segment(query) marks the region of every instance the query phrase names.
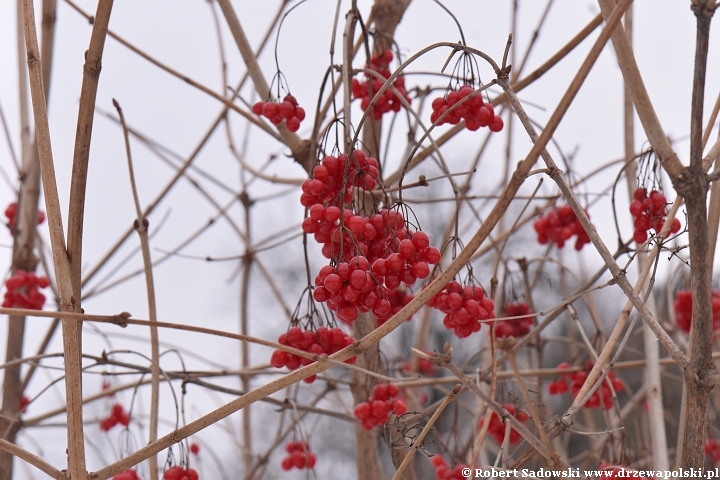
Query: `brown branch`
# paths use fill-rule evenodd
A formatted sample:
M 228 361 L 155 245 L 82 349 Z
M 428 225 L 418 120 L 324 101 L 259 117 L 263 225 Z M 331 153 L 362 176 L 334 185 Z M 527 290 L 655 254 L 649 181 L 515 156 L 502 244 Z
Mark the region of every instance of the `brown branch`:
M 61 311 L 74 310 L 74 299 L 72 293 L 70 267 L 64 241 L 63 227 L 52 152 L 46 104 L 34 14 L 33 0 L 23 0 L 24 28 L 32 103 L 35 121 L 35 128 L 42 178 L 54 265 L 59 297 L 59 306 Z M 84 479 L 86 474 L 82 412 L 82 377 L 80 361 L 80 331 L 78 322 L 63 321 L 63 346 L 66 360 L 65 365 L 65 383 L 68 408 L 68 467 L 71 477 L 75 480 Z
M 73 292 L 79 306 L 81 302 L 81 278 L 82 242 L 88 167 L 97 91 L 101 69 L 102 57 L 111 13 L 113 5 L 113 0 L 99 0 L 93 25 L 89 47 L 85 54 L 85 62 L 83 68 L 83 75 L 74 148 L 68 219 L 67 246 L 71 272 L 71 277 Z
M 611 36 L 619 65 L 625 80 L 625 84 L 632 98 L 639 118 L 651 145 L 660 160 L 663 167 L 673 180 L 681 173 L 683 166 L 673 149 L 660 123 L 646 89 L 637 65 L 633 51 L 628 39 L 623 29 L 616 29 Z M 604 17 L 607 23 L 616 7 L 616 2 L 612 0 L 598 0 Z
M 159 360 L 159 342 L 157 326 L 153 325 L 157 322 L 156 303 L 152 264 L 148 234 L 148 222 L 142 213 L 135 180 L 128 130 L 123 112 L 118 102 L 113 99 L 113 103 L 117 110 L 122 128 L 126 150 L 130 180 L 137 218 L 135 226 L 140 239 L 146 283 L 149 319 L 151 324 L 150 329 L 151 357 L 151 397 L 149 435 L 148 444 L 157 440 L 159 409 L 159 379 L 160 375 Z M 158 476 L 157 456 L 151 456 L 149 460 L 150 480 L 157 480 Z
M 62 472 L 41 458 L 3 439 L 0 439 L 0 449 L 13 455 L 21 459 L 34 466 L 54 479 L 62 480 L 66 477 Z
M 687 394 L 681 466 L 685 468 L 701 468 L 704 464 L 704 448 L 710 392 L 714 384 L 705 380 L 706 376 L 715 372 L 712 356 L 713 330 L 711 271 L 707 256 L 709 251 L 708 236 L 707 199 L 708 185 L 702 158 L 703 108 L 710 26 L 714 9 L 707 8 L 704 2 L 696 2 L 692 7 L 697 20 L 696 48 L 691 109 L 690 148 L 690 167 L 675 180 L 676 190 L 684 197 L 687 206 L 690 253 L 692 297 L 692 320 L 690 336 L 690 363 L 684 371 Z

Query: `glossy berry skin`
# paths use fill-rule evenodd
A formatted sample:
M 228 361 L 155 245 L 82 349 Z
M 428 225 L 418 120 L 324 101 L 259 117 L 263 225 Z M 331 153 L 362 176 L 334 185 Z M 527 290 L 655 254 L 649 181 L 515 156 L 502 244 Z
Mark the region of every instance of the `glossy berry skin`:
M 638 244 L 644 243 L 649 237 L 648 232 L 653 229 L 657 233 L 661 232 L 664 226 L 667 212 L 666 209 L 667 199 L 661 192 L 654 190 L 648 193 L 645 188 L 640 187 L 633 193 L 633 200 L 629 206 L 629 210 L 633 218 L 634 231 L 633 236 L 634 241 Z M 669 234 L 675 234 L 679 232 L 681 228 L 681 223 L 676 217 L 672 222 Z
M 459 464 L 452 468 L 448 466 L 443 458 L 439 455 L 436 455 L 431 458 L 431 462 L 434 467 L 436 480 L 464 480 L 468 477 L 463 476 L 463 470 L 469 467 L 465 464 Z
M 113 480 L 141 480 L 141 479 L 134 469 L 128 469 L 116 475 L 111 479 Z
M 163 476 L 163 480 L 199 480 L 199 476 L 196 470 L 192 468 L 184 468 L 180 466 L 175 466 L 165 471 Z
M 17 202 L 13 202 L 9 204 L 4 213 L 7 219 L 7 225 L 11 233 L 15 234 L 15 229 L 17 222 L 17 210 L 18 206 Z M 37 218 L 37 223 L 38 225 L 43 223 L 46 217 L 45 213 L 42 211 L 38 211 Z
M 107 432 L 115 426 L 119 424 L 124 426 L 128 426 L 130 421 L 130 417 L 124 410 L 123 406 L 117 403 L 112 406 L 111 412 L 108 417 L 100 422 L 100 427 L 102 431 Z
M 299 106 L 294 96 L 288 94 L 281 100 L 270 102 L 257 102 L 252 107 L 253 113 L 259 116 L 265 116 L 273 125 L 278 125 L 285 121 L 285 125 L 288 130 L 295 133 L 299 128 L 306 115 L 305 110 Z
M 576 398 L 578 394 L 594 365 L 592 361 L 586 361 L 583 370 L 570 373 L 562 373 L 560 379 L 549 384 L 549 393 L 552 395 L 562 394 L 570 390 L 573 398 Z M 584 405 L 583 408 L 597 408 L 602 407 L 606 410 L 612 409 L 613 403 L 612 392 L 610 389 L 610 384 L 615 392 L 619 392 L 624 389 L 624 385 L 621 379 L 615 378 L 614 373 L 610 371 L 600 387 L 596 390 Z M 571 365 L 563 363 L 557 366 L 559 370 L 569 369 Z
M 446 314 L 443 323 L 446 328 L 453 331 L 458 338 L 465 338 L 474 333 L 479 331 L 483 322 L 490 319 L 495 318 L 494 303 L 490 298 L 485 296 L 484 290 L 480 287 L 471 285 L 462 286 L 458 281 L 453 280 L 426 304 L 430 307 L 435 308 Z
M 435 98 L 432 103 L 432 112 L 430 120 L 438 125 L 449 124 L 456 125 L 464 120 L 466 128 L 471 131 L 476 131 L 483 127 L 488 127 L 491 132 L 500 132 L 504 126 L 502 118 L 495 115 L 493 104 L 483 102 L 482 96 L 478 94 L 470 97 L 474 90 L 470 85 L 464 85 L 457 90 L 448 92 L 444 97 Z
M 313 469 L 316 463 L 317 459 L 316 455 L 310 451 L 307 442 L 301 441 L 291 441 L 286 446 L 286 450 L 289 455 L 284 458 L 281 463 L 282 469 L 287 471 L 293 468 L 304 469 Z
M 706 456 L 710 456 L 714 465 L 720 463 L 720 440 L 716 439 L 708 438 L 705 444 L 704 451 Z
M 681 290 L 677 292 L 674 308 L 676 316 L 676 321 L 679 328 L 689 334 L 692 322 L 692 290 Z M 720 291 L 712 290 L 712 306 L 713 332 L 720 330 Z
M 492 414 L 488 428 L 488 432 L 498 445 L 502 445 L 505 439 L 506 431 L 506 427 L 504 423 L 497 414 Z M 529 416 L 524 410 L 517 410 L 513 404 L 506 404 L 502 407 L 520 422 L 524 422 L 528 420 Z M 522 438 L 520 434 L 515 430 L 511 428 L 509 440 L 510 444 L 517 444 Z M 478 428 L 482 428 L 486 417 L 482 417 L 479 422 Z
M 300 203 L 307 208 L 317 205 L 322 205 L 326 207 L 332 206 L 342 208 L 352 201 L 352 187 L 356 187 L 362 190 L 374 190 L 377 184 L 379 163 L 375 158 L 366 156 L 362 150 L 353 150 L 350 154 L 332 155 L 327 155 L 314 167 L 311 178 L 303 182 Z
M 512 317 L 516 317 L 520 316 L 520 318 L 509 320 L 502 320 L 495 323 L 495 338 L 504 338 L 512 336 L 516 338 L 521 338 L 529 333 L 533 325 L 533 318 L 530 314 L 532 313 L 527 302 L 510 302 L 505 305 L 503 316 Z
M 5 285 L 6 289 L 3 300 L 2 307 L 7 308 L 20 308 L 38 310 L 42 310 L 45 302 L 46 298 L 38 289 L 49 287 L 49 279 L 44 276 L 38 276 L 33 272 L 27 272 L 23 270 L 16 270 L 14 274 L 6 280 Z
M 399 112 L 403 106 L 401 98 L 405 100 L 408 104 L 412 101 L 405 89 L 405 78 L 400 74 L 393 82 L 393 88 L 387 88 L 380 97 L 377 98 L 373 108 L 373 119 L 380 120 L 384 114 L 391 112 Z M 366 112 L 370 107 L 370 102 L 383 86 L 386 83 L 373 75 L 368 75 L 365 80 L 352 79 L 351 87 L 353 99 L 361 99 L 361 109 Z M 389 49 L 379 54 L 373 55 L 367 68 L 376 72 L 388 80 L 391 75 L 389 68 L 389 64 L 393 59 L 392 51 Z
M 279 336 L 278 343 L 305 351 L 314 355 L 331 355 L 344 348 L 354 343 L 354 339 L 346 334 L 339 328 L 329 329 L 325 327 L 319 327 L 316 331 L 308 330 L 302 330 L 298 327 L 291 327 L 288 332 Z M 271 359 L 271 364 L 276 368 L 288 367 L 291 371 L 313 363 L 312 360 L 280 350 L 274 350 Z M 317 376 L 313 375 L 303 380 L 307 383 L 313 383 Z M 352 357 L 344 362 L 352 365 L 356 361 L 356 357 Z
M 372 396 L 368 400 L 357 405 L 354 410 L 354 415 L 361 422 L 361 426 L 366 430 L 370 430 L 377 425 L 382 425 L 386 423 L 392 413 L 398 416 L 405 415 L 407 408 L 404 400 L 397 398 L 399 394 L 399 389 L 393 382 L 386 384 L 378 384 L 374 387 Z
M 533 227 L 537 234 L 537 240 L 539 244 L 544 245 L 550 242 L 554 243 L 558 248 L 563 248 L 566 242 L 570 240 L 573 236 L 577 236 L 574 247 L 578 251 L 582 249 L 586 244 L 590 243 L 590 239 L 579 220 L 569 205 L 565 205 L 548 210 L 542 217 L 540 217 L 533 223 Z

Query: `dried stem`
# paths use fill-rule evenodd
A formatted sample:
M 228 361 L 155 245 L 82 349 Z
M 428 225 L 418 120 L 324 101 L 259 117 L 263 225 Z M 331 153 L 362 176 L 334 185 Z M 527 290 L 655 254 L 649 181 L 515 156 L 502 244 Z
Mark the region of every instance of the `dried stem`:
M 113 99 L 113 104 L 117 110 L 123 130 L 131 186 L 137 218 L 135 226 L 140 239 L 146 283 L 149 319 L 151 324 L 150 329 L 151 357 L 151 397 L 149 435 L 148 444 L 157 440 L 159 411 L 159 383 L 160 379 L 159 356 L 159 340 L 157 326 L 153 325 L 157 320 L 156 302 L 153 273 L 148 234 L 148 221 L 143 215 L 136 186 L 128 131 L 122 109 L 117 101 Z M 158 480 L 158 470 L 157 457 L 153 455 L 149 458 L 150 480 Z
M 708 240 L 707 201 L 708 184 L 703 165 L 702 150 L 703 108 L 710 26 L 714 8 L 708 8 L 705 1 L 695 1 L 692 8 L 697 19 L 696 49 L 691 110 L 690 149 L 690 168 L 677 178 L 673 178 L 678 193 L 684 196 L 687 207 L 690 250 L 692 300 L 692 325 L 690 335 L 690 362 L 684 372 L 687 397 L 685 416 L 685 425 L 681 466 L 685 468 L 701 468 L 704 464 L 704 450 L 709 402 L 709 394 L 713 384 L 704 380 L 706 376 L 715 372 L 712 356 L 713 330 L 711 271 L 707 259 L 709 248 Z
M 0 449 L 21 459 L 34 466 L 54 479 L 61 480 L 65 480 L 65 474 L 41 458 L 27 451 L 4 439 L 0 439 Z
M 404 459 L 393 476 L 391 480 L 399 480 L 401 477 L 404 470 L 409 464 L 418 448 L 422 443 L 425 437 L 446 407 L 461 390 L 461 386 L 457 383 L 453 388 L 449 394 L 445 397 L 423 429 L 414 440 L 413 443 Z
M 25 35 L 30 86 L 35 123 L 35 128 L 50 235 L 59 299 L 60 311 L 71 311 L 75 309 L 67 251 L 65 247 L 62 220 L 54 168 L 42 74 L 35 21 L 33 0 L 23 0 L 24 31 Z M 66 398 L 68 406 L 68 470 L 73 480 L 84 480 L 86 475 L 82 411 L 82 383 L 80 337 L 81 331 L 77 322 L 71 321 L 63 321 L 63 345 L 65 356 L 65 376 Z

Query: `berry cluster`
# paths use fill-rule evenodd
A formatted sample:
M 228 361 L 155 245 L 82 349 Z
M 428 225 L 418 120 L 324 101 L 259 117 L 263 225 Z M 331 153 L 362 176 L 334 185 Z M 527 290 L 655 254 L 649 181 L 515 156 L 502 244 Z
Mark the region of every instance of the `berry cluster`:
M 566 378 L 571 376 L 567 374 L 561 374 L 561 378 L 555 381 L 549 383 L 549 395 L 557 395 L 562 394 L 567 392 L 569 388 Z M 563 362 L 556 367 L 561 370 L 565 370 L 570 368 L 570 364 L 566 362 Z
M 463 480 L 466 478 L 463 474 L 463 470 L 467 468 L 468 466 L 464 464 L 459 464 L 451 469 L 440 455 L 432 456 L 431 462 L 435 468 L 435 475 L 437 480 Z
M 692 290 L 678 290 L 674 306 L 676 317 L 677 326 L 689 334 L 692 321 Z M 713 331 L 720 330 L 720 291 L 712 290 L 712 307 Z
M 184 468 L 180 466 L 175 466 L 165 471 L 163 476 L 163 480 L 199 480 L 199 475 L 195 469 L 191 468 Z
M 504 316 L 511 317 L 521 316 L 520 318 L 508 320 L 502 320 L 495 323 L 495 338 L 505 338 L 511 336 L 518 338 L 525 336 L 529 333 L 533 325 L 533 319 L 530 308 L 526 301 L 516 302 L 507 303 L 504 308 Z
M 437 248 L 429 245 L 429 238 L 426 233 L 419 231 L 412 234 L 406 233 L 411 238 L 398 239 L 396 251 L 384 258 L 379 258 L 373 262 L 372 269 L 374 274 L 379 277 L 383 277 L 383 282 L 388 289 L 397 289 L 401 283 L 410 286 L 414 284 L 417 279 L 426 279 L 430 273 L 430 265 L 438 264 L 442 256 Z
M 485 297 L 484 291 L 481 287 L 470 285 L 463 286 L 457 281 L 453 280 L 427 303 L 428 306 L 435 308 L 446 314 L 442 323 L 448 330 L 453 330 L 456 336 L 460 338 L 468 337 L 471 333 L 478 332 L 483 321 L 495 318 L 494 309 L 494 302 L 489 297 Z
M 352 186 L 371 191 L 375 188 L 378 175 L 378 163 L 375 158 L 366 156 L 362 150 L 353 150 L 350 155 L 344 154 L 337 156 L 328 155 L 323 158 L 319 164 L 314 167 L 312 177 L 303 182 L 300 203 L 307 208 L 317 205 L 328 207 L 339 207 L 352 201 Z M 323 220 L 333 226 L 339 219 L 341 215 L 348 215 L 338 209 L 326 210 L 315 209 L 315 215 L 311 212 L 312 222 L 319 228 Z M 318 240 L 319 244 L 326 242 Z
M 568 381 L 570 382 L 569 388 L 574 399 L 579 392 L 593 367 L 594 363 L 588 360 L 585 364 L 583 370 L 572 373 L 562 374 L 560 379 L 550 384 L 549 393 L 553 395 L 564 393 L 568 391 Z M 601 387 L 596 390 L 584 405 L 584 408 L 597 408 L 601 406 L 606 410 L 612 409 L 613 404 L 612 393 L 607 381 L 603 381 Z M 615 392 L 623 391 L 624 386 L 623 382 L 620 379 L 616 378 L 611 370 L 606 377 Z M 557 366 L 562 370 L 569 369 L 570 365 L 564 362 Z
M 648 230 L 653 229 L 657 232 L 661 231 L 664 225 L 666 217 L 666 207 L 667 201 L 665 195 L 653 189 L 648 195 L 645 188 L 639 187 L 635 191 L 633 195 L 634 198 L 629 207 L 630 212 L 634 220 L 634 233 L 633 238 L 637 244 L 642 244 L 648 239 Z M 680 231 L 681 225 L 679 220 L 676 218 L 672 221 L 670 232 L 674 234 Z
M 488 428 L 488 431 L 498 445 L 502 445 L 505 439 L 506 427 L 503 422 L 497 414 L 492 414 Z M 502 407 L 520 422 L 526 422 L 529 418 L 528 413 L 523 410 L 517 410 L 513 404 L 506 404 Z M 511 428 L 509 440 L 510 444 L 517 444 L 522 438 L 520 434 L 515 430 Z M 482 429 L 485 418 L 484 416 L 479 420 L 478 427 Z
M 4 213 L 7 219 L 7 225 L 11 232 L 15 231 L 16 224 L 17 210 L 18 205 L 16 201 L 9 204 Z M 38 216 L 37 223 L 38 225 L 43 223 L 45 219 L 45 213 L 42 211 L 38 211 L 37 218 Z
M 125 426 L 129 426 L 130 418 L 121 405 L 117 403 L 113 405 L 111 412 L 108 417 L 100 422 L 100 427 L 102 431 L 107 432 L 115 426 L 119 424 Z
M 448 124 L 457 125 L 461 120 L 465 120 L 465 127 L 471 131 L 476 131 L 481 127 L 487 127 L 493 132 L 498 132 L 502 130 L 504 125 L 502 117 L 495 115 L 494 108 L 491 103 L 483 103 L 482 95 L 476 95 L 454 108 L 451 108 L 475 91 L 470 85 L 465 85 L 456 91 L 450 91 L 446 96 L 435 98 L 432 103 L 432 113 L 430 119 L 434 124 L 444 113 L 449 112 L 437 125 Z
M 393 411 L 398 416 L 405 414 L 407 409 L 404 400 L 396 398 L 399 394 L 399 389 L 393 382 L 386 384 L 377 384 L 373 390 L 373 394 L 368 400 L 357 405 L 354 410 L 355 417 L 361 421 L 362 427 L 366 430 L 371 430 L 374 426 L 386 423 L 390 415 Z
M 364 112 L 368 109 L 371 100 L 374 96 L 383 86 L 385 82 L 377 78 L 368 76 L 363 82 L 355 78 L 352 79 L 352 94 L 354 99 L 361 99 L 361 108 Z M 395 112 L 399 112 L 402 105 L 401 101 L 393 89 L 388 88 L 377 100 L 374 106 L 374 111 L 373 115 L 375 120 L 380 120 L 384 114 L 391 111 Z M 387 80 L 390 76 L 389 64 L 393 59 L 393 55 L 392 51 L 388 49 L 381 54 L 372 55 L 370 64 L 367 68 L 377 72 Z M 405 89 L 405 78 L 400 74 L 393 82 L 394 89 L 410 104 L 411 100 Z
M 430 360 L 423 358 L 418 358 L 417 368 L 420 373 L 427 376 L 435 376 L 435 366 Z M 413 364 L 411 359 L 404 364 L 403 370 L 406 372 L 413 372 Z
M 315 355 L 330 355 L 352 344 L 355 340 L 338 328 L 329 329 L 325 327 L 319 327 L 317 331 L 307 330 L 303 331 L 298 327 L 291 327 L 287 333 L 281 335 L 278 340 L 280 344 L 299 349 Z M 274 350 L 271 359 L 271 364 L 277 368 L 286 367 L 291 370 L 295 370 L 302 366 L 307 366 L 314 361 L 280 350 Z M 303 380 L 307 383 L 312 383 L 316 378 L 316 374 Z M 352 364 L 356 361 L 356 357 L 351 357 L 344 363 Z
M 351 323 L 358 317 L 359 312 L 373 311 L 377 318 L 385 317 L 389 314 L 391 307 L 389 301 L 383 297 L 385 296 L 381 286 L 375 280 L 369 268 L 369 261 L 363 256 L 352 257 L 351 262 L 341 262 L 337 266 L 327 265 L 322 267 L 315 280 L 316 287 L 313 293 L 314 299 L 319 302 L 325 302 L 330 310 L 336 313 L 337 317 L 344 322 Z
M 42 310 L 46 297 L 37 289 L 49 287 L 49 279 L 44 276 L 38 276 L 33 272 L 27 272 L 23 270 L 17 270 L 5 283 L 7 290 L 4 295 L 4 300 L 1 307 L 8 308 L 21 308 L 37 310 Z
M 114 476 L 112 480 L 141 480 L 141 478 L 134 469 L 128 469 Z
M 282 469 L 287 471 L 292 469 L 294 467 L 300 469 L 313 469 L 316 463 L 316 455 L 310 451 L 308 444 L 304 441 L 291 441 L 286 445 L 286 450 L 289 455 L 284 458 L 281 463 Z
M 409 303 L 413 300 L 414 296 L 406 290 L 396 289 L 386 289 L 384 291 L 390 304 L 390 310 L 389 314 L 383 317 L 378 317 L 377 320 L 378 326 L 382 325 L 388 319 L 397 313 Z M 411 320 L 412 316 L 407 319 L 407 321 Z
M 306 113 L 304 109 L 298 105 L 297 101 L 294 96 L 287 94 L 282 101 L 272 102 L 267 102 L 259 101 L 252 106 L 252 110 L 256 115 L 266 117 L 273 125 L 279 125 L 284 119 L 286 122 L 286 127 L 290 132 L 295 132 L 299 129 L 301 122 L 305 119 Z
M 706 440 L 704 451 L 706 456 L 710 456 L 713 463 L 715 464 L 720 463 L 720 440 L 710 438 Z
M 533 226 L 537 234 L 537 242 L 543 245 L 551 241 L 559 248 L 563 248 L 565 244 L 573 235 L 578 235 L 574 246 L 577 251 L 581 250 L 585 244 L 590 243 L 590 239 L 579 220 L 569 205 L 564 205 L 549 210 L 541 217 L 534 221 Z

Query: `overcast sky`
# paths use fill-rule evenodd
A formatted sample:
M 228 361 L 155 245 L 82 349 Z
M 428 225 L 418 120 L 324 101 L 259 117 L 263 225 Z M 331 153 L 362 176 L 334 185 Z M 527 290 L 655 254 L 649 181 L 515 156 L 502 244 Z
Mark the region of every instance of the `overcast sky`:
M 221 111 L 221 103 L 149 63 L 110 37 L 106 43 L 97 101 L 97 110 L 115 115 L 111 99 L 119 100 L 130 126 L 184 158 L 191 154 Z M 635 4 L 634 46 L 639 67 L 661 122 L 681 159 L 687 160 L 690 104 L 695 36 L 694 18 L 687 2 L 672 0 L 638 0 Z M 210 3 L 200 0 L 117 1 L 111 14 L 110 29 L 151 56 L 217 92 L 223 93 L 222 62 Z M 611 47 L 605 49 L 554 136 L 564 155 L 573 155 L 573 168 L 581 175 L 623 155 L 622 122 L 622 79 Z M 114 121 L 99 113 L 94 123 L 85 225 L 83 268 L 88 272 L 135 220 L 121 130 Z M 159 319 L 238 331 L 238 261 L 206 263 L 198 259 L 175 257 L 155 270 Z M 67 205 L 71 162 L 84 55 L 92 26 L 66 3 L 60 0 L 49 107 L 50 125 L 61 205 Z M 278 62 L 292 92 L 309 114 L 298 133 L 304 137 L 309 133 L 321 81 L 328 64 L 336 3 L 329 0 L 308 0 L 286 17 L 277 48 Z M 218 209 L 187 181 L 181 180 L 150 217 L 151 227 L 162 226 L 152 239 L 153 257 L 157 259 L 203 227 Z M 487 53 L 499 63 L 511 26 L 511 2 L 446 0 L 445 5 L 458 16 L 468 44 Z M 524 69 L 526 74 L 550 57 L 598 13 L 597 4 L 589 0 L 556 0 Z M 434 42 L 460 40 L 456 24 L 431 0 L 413 0 L 397 32 L 396 41 L 405 58 Z M 16 156 L 19 150 L 15 1 L 0 2 L 0 101 Z M 531 117 L 542 125 L 549 117 L 594 41 L 597 30 L 556 68 L 519 95 Z M 246 148 L 248 162 L 258 169 L 273 155 L 279 155 L 267 170 L 285 178 L 302 178 L 304 170 L 284 155 L 288 152 L 262 131 L 247 133 L 245 120 L 232 113 L 229 132 L 239 148 Z M 289 244 L 260 254 L 260 259 L 277 278 L 287 305 L 293 309 L 305 284 L 299 237 Z M 301 223 L 303 214 L 295 192 L 253 207 L 251 237 L 256 241 Z M 253 272 L 250 333 L 273 340 L 287 327 L 286 319 L 257 268 Z M 144 281 L 138 277 L 85 301 L 85 310 L 95 313 L 132 312 L 135 317 L 147 318 Z M 241 189 L 238 163 L 229 151 L 227 131 L 218 128 L 194 162 L 234 191 Z M 132 145 L 141 203 L 146 205 L 155 198 L 175 172 L 136 140 Z M 228 368 L 238 367 L 239 345 L 227 340 L 162 331 L 161 338 Z M 199 258 L 242 255 L 245 247 L 229 222 L 220 220 L 182 252 Z M 251 44 L 258 45 L 280 2 L 246 0 L 233 2 Z M 99 327 L 110 334 L 107 341 L 86 327 L 85 350 L 93 355 L 110 348 L 130 348 L 147 354 L 148 346 L 120 335 L 147 335 L 144 329 Z M 502 173 L 506 136 L 500 133 L 491 143 L 471 192 L 478 195 L 495 188 Z M 48 428 L 23 434 L 22 444 L 60 467 L 64 461 L 62 429 Z M 443 150 L 452 171 L 464 171 L 471 162 L 484 134 L 465 132 Z M 546 2 L 523 0 L 514 37 L 519 58 L 523 56 Z M 138 254 L 124 265 L 121 260 L 139 245 L 134 236 L 87 287 L 91 290 L 116 267 L 115 279 L 141 266 Z M 236 85 L 245 68 L 218 8 L 229 85 Z M 187 403 L 187 420 L 194 419 L 232 397 L 203 393 L 191 386 Z M 720 89 L 720 71 L 716 66 L 718 30 L 713 27 L 710 45 L 706 106 L 706 119 Z M 617 242 L 606 195 L 589 212 L 607 243 L 613 249 Z M 117 431 L 108 442 L 93 424 L 85 429 L 102 454 L 90 447 L 89 469 L 116 458 L 110 449 Z M 399 118 L 387 162 L 390 172 L 400 165 L 405 145 L 406 121 Z M 62 381 L 31 406 L 29 415 L 36 415 L 62 402 Z M 439 71 L 450 51 L 434 50 L 409 70 L 416 72 Z M 434 210 L 419 206 L 420 221 L 433 227 L 436 237 L 445 229 L 438 212 L 451 213 L 447 205 Z M 233 193 L 193 172 L 194 176 L 220 206 L 232 201 Z M 200 437 L 213 444 L 228 469 L 238 451 L 230 442 L 217 442 L 205 431 Z M 257 180 L 247 189 L 253 199 L 286 191 L 288 187 Z M 529 138 L 516 126 L 510 163 L 518 162 L 529 149 Z M 614 170 L 583 187 L 589 201 L 611 184 L 618 170 Z M 33 354 L 48 322 L 32 318 L 26 354 Z M 408 74 L 407 87 L 446 86 L 446 81 L 436 76 Z M 16 175 L 6 138 L 0 134 L 0 166 L 13 180 Z M 268 81 L 275 72 L 274 37 L 259 59 Z M 62 372 L 43 369 L 28 388 L 32 397 Z M 11 236 L 0 230 L 0 270 L 9 267 Z M 631 236 L 624 186 L 617 202 L 624 215 L 623 236 Z M 0 211 L 16 196 L 0 177 Z M 186 353 L 182 354 L 189 368 L 217 368 Z M 590 272 L 601 263 L 598 256 L 587 249 L 582 258 Z M 432 194 L 446 198 L 453 193 L 446 182 L 433 185 Z M 237 201 L 228 213 L 244 230 L 244 215 Z M 320 457 L 317 478 L 330 478 L 332 465 Z M 253 347 L 253 363 L 267 362 L 270 351 Z M 101 418 L 107 406 L 88 406 L 87 419 Z M 98 376 L 87 376 L 86 391 L 96 392 L 101 382 Z M 180 368 L 177 355 L 162 359 L 164 368 Z M 77 0 L 77 5 L 93 15 L 95 1 Z M 636 125 L 636 149 L 646 143 L 639 121 Z M 315 269 L 322 265 L 318 247 L 310 244 Z M 441 171 L 430 163 L 420 171 L 432 177 Z M 211 479 L 216 465 L 206 457 L 203 466 Z M 255 101 L 249 82 L 241 92 L 247 101 Z M 350 2 L 344 1 L 340 9 L 340 31 Z M 493 72 L 481 63 L 482 80 L 489 81 Z M 240 418 L 236 414 L 227 425 L 237 430 Z M 556 192 L 547 179 L 540 192 Z M 49 351 L 61 350 L 58 334 Z M 372 2 L 359 1 L 365 16 Z M 127 355 L 122 358 L 144 364 L 139 356 Z M 361 68 L 365 57 L 361 53 L 353 65 Z M 341 63 L 340 48 L 336 48 L 335 63 Z M 172 421 L 174 413 L 168 409 L 165 418 Z M 120 397 L 127 405 L 130 393 Z M 428 108 L 422 116 L 428 124 Z

